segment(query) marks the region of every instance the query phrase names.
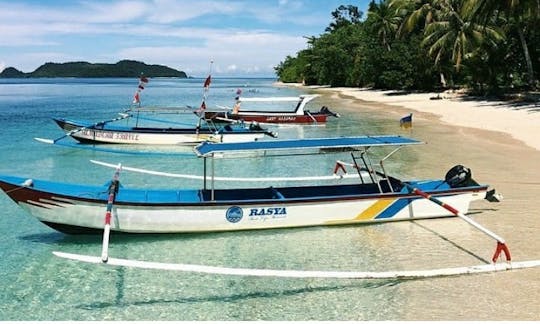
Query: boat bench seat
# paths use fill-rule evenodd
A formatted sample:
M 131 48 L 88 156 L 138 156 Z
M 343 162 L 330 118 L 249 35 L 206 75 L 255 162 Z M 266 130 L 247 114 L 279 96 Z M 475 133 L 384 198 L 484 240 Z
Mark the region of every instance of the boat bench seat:
M 286 199 L 283 195 L 274 188 L 271 187 L 267 188 L 263 188 L 246 190 L 240 189 L 218 189 L 214 190 L 214 200 L 224 201 L 233 200 L 249 200 L 272 199 Z M 211 201 L 211 190 L 201 190 L 201 201 Z
M 274 199 L 297 199 L 319 197 L 329 197 L 353 195 L 380 194 L 380 190 L 378 185 L 374 183 L 366 183 L 364 184 L 342 185 L 319 186 L 297 187 L 287 187 L 277 188 L 271 187 L 246 190 L 242 189 L 216 189 L 214 192 L 214 200 L 221 201 L 263 200 Z M 200 190 L 201 201 L 211 201 L 211 190 Z M 383 192 L 390 192 L 388 184 L 385 180 L 380 183 Z M 394 191 L 399 191 L 401 188 L 393 183 Z
M 375 184 L 364 184 L 358 185 L 344 185 L 324 186 L 302 187 L 297 187 L 279 188 L 280 193 L 284 196 L 288 198 L 299 198 L 322 197 L 328 197 L 350 195 L 368 194 L 372 194 L 379 193 L 379 187 Z

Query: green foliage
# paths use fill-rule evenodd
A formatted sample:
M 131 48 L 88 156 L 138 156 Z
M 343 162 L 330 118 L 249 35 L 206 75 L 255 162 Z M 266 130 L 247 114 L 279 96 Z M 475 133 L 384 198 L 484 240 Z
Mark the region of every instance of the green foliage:
M 129 60 L 123 60 L 113 64 L 109 64 L 81 62 L 55 63 L 46 63 L 38 68 L 34 72 L 28 73 L 23 73 L 13 68 L 6 68 L 0 75 L 0 77 L 136 77 L 143 73 L 148 77 L 175 77 L 186 78 L 187 76 L 184 72 L 160 65 L 148 65 L 142 62 Z
M 25 73 L 18 70 L 12 67 L 9 67 L 5 69 L 0 73 L 0 77 L 7 78 L 21 78 L 25 76 Z
M 363 13 L 354 6 L 341 6 L 330 14 L 333 19 L 322 35 L 308 38 L 308 48 L 298 52 L 296 57 L 289 56 L 274 69 L 282 82 L 304 82 L 308 84 L 327 84 L 333 86 L 370 87 L 389 89 L 434 90 L 449 87 L 466 87 L 483 94 L 496 94 L 515 90 L 530 89 L 539 86 L 537 77 L 540 73 L 540 31 L 538 27 L 540 12 L 537 0 L 528 0 L 519 5 L 512 2 L 489 0 L 384 0 L 370 3 L 366 19 L 362 20 Z

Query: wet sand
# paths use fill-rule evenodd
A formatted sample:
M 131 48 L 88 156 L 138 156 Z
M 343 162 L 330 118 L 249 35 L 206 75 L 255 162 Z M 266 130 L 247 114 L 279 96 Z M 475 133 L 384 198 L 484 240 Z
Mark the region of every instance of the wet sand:
M 332 103 L 331 107 L 339 107 L 345 119 L 347 113 L 376 115 L 390 120 L 389 132 L 408 136 L 425 141 L 427 145 L 412 148 L 418 152 L 418 160 L 410 169 L 408 176 L 412 178 L 443 177 L 447 170 L 458 163 L 471 168 L 474 178 L 479 182 L 489 184 L 505 197 L 501 203 L 490 203 L 484 200 L 472 203 L 469 216 L 505 239 L 514 261 L 540 260 L 540 212 L 538 208 L 540 192 L 540 146 L 533 148 L 540 139 L 540 122 L 536 134 L 528 134 L 529 144 L 511 135 L 512 127 L 503 132 L 460 126 L 441 120 L 440 115 L 412 110 L 408 108 L 355 98 L 345 91 L 325 89 L 319 93 L 326 95 L 322 100 Z M 406 299 L 400 320 L 540 320 L 540 268 L 498 273 L 408 281 L 399 285 Z M 477 258 L 490 261 L 497 243 L 458 218 L 436 220 L 432 222 L 420 222 L 407 226 L 420 227 L 447 242 L 448 251 L 429 251 L 429 245 L 424 255 L 413 255 L 401 265 L 405 268 L 424 269 L 436 268 L 439 264 L 447 264 L 447 258 L 463 259 L 464 265 L 482 264 Z M 399 119 L 410 112 L 414 113 L 413 128 L 409 130 L 399 129 Z M 509 109 L 505 114 L 520 113 Z M 427 244 L 420 241 L 412 244 Z

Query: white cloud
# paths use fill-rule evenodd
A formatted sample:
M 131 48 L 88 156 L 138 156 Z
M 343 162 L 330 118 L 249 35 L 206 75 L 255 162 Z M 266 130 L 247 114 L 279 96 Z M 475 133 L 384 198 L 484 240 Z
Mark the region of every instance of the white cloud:
M 144 18 L 148 11 L 152 9 L 152 4 L 147 2 L 135 1 L 100 2 L 95 2 L 90 1 L 86 2 L 83 2 L 83 6 L 75 8 L 69 15 L 76 21 L 88 23 L 111 23 L 132 22 Z
M 208 62 L 213 59 L 216 73 L 232 74 L 237 73 L 254 73 L 270 75 L 274 73 L 273 67 L 277 65 L 288 55 L 292 55 L 306 46 L 306 40 L 302 37 L 286 36 L 264 32 L 255 32 L 246 32 L 209 34 L 206 43 L 196 46 L 192 45 L 188 46 L 137 47 L 125 48 L 118 52 L 115 59 L 127 57 L 148 62 L 159 62 L 177 68 L 186 70 L 189 66 L 193 75 L 200 76 L 208 72 Z
M 231 1 L 209 0 L 196 1 L 174 0 L 96 1 L 85 0 L 68 2 L 62 7 L 55 7 L 54 3 L 37 5 L 32 2 L 3 3 L 0 12 L 0 48 L 4 62 L 9 66 L 14 66 L 25 71 L 32 70 L 47 61 L 77 60 L 114 62 L 121 59 L 135 59 L 155 64 L 163 64 L 199 75 L 207 74 L 209 58 L 215 58 L 216 73 L 273 73 L 273 67 L 288 55 L 292 55 L 306 46 L 306 41 L 294 27 L 303 24 L 321 24 L 321 19 L 314 19 L 315 15 L 308 10 L 309 4 L 298 0 L 258 1 Z M 226 21 L 233 20 L 245 26 L 232 28 L 218 23 L 221 17 Z M 218 20 L 217 27 L 206 27 L 211 20 Z M 283 25 L 291 27 L 283 31 Z
M 242 8 L 239 4 L 231 1 L 190 1 L 164 0 L 155 0 L 150 11 L 148 13 L 148 21 L 156 23 L 170 23 L 188 20 L 209 14 L 215 15 L 222 14 L 231 14 L 241 12 Z

